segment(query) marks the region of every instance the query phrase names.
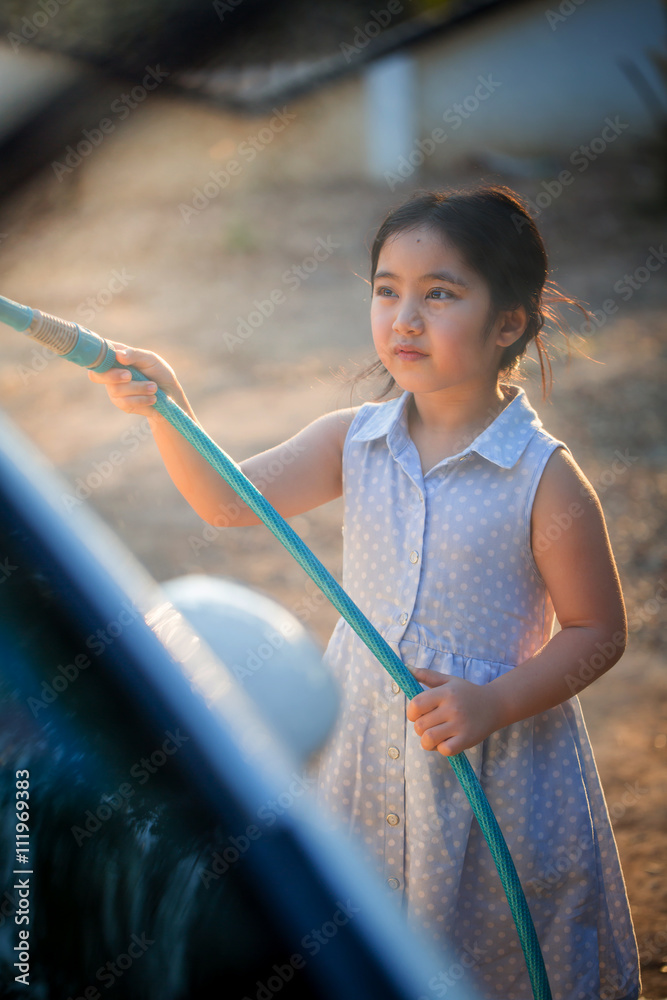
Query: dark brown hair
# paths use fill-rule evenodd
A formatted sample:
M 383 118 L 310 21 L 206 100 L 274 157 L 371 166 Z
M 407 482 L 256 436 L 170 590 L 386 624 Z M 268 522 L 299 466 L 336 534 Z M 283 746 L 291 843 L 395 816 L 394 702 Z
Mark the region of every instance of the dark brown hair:
M 506 186 L 485 185 L 469 191 L 417 192 L 407 201 L 388 214 L 376 232 L 371 251 L 371 286 L 374 281 L 380 253 L 387 240 L 397 234 L 425 226 L 435 230 L 459 252 L 465 263 L 482 277 L 489 287 L 493 314 L 489 329 L 500 311 L 524 307 L 528 317 L 526 328 L 521 337 L 502 352 L 498 375 L 518 377 L 521 358 L 532 341 L 536 344 L 540 366 L 543 399 L 547 398 L 553 381 L 551 363 L 542 335 L 542 328 L 547 321 L 563 333 L 570 347 L 567 330 L 554 306 L 558 302 L 576 308 L 588 318 L 588 313 L 581 303 L 561 292 L 554 282 L 548 281 L 548 261 L 543 241 L 535 223 L 517 194 Z M 385 374 L 386 380 L 376 398 L 381 399 L 395 387 L 395 381 L 378 359 L 356 376 L 354 384 L 372 375 Z M 548 391 L 546 375 L 547 367 L 549 375 Z

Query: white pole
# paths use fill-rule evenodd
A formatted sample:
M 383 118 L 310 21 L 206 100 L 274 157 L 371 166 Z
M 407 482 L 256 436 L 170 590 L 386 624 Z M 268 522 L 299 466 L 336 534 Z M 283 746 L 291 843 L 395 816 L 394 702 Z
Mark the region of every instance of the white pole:
M 415 116 L 417 87 L 414 58 L 402 52 L 370 63 L 365 73 L 364 82 L 365 98 L 367 166 L 369 174 L 373 179 L 384 179 L 386 173 L 395 173 L 403 157 L 408 158 L 416 139 L 416 125 Z

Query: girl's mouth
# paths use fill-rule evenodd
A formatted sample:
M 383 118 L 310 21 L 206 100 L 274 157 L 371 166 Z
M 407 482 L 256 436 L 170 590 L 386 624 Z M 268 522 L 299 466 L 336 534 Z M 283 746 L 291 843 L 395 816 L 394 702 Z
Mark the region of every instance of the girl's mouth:
M 405 361 L 416 361 L 428 356 L 423 352 L 418 350 L 413 345 L 407 344 L 404 345 L 400 344 L 395 347 L 395 353 L 398 358 Z

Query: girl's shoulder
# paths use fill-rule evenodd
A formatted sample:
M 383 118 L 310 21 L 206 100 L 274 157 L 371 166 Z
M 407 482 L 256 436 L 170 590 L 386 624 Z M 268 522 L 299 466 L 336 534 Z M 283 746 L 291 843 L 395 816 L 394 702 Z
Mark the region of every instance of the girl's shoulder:
M 535 498 L 534 513 L 538 516 L 541 509 L 545 517 L 553 516 L 556 510 L 574 511 L 581 508 L 582 504 L 591 504 L 599 506 L 599 499 L 594 488 L 576 461 L 567 445 L 558 441 L 555 447 L 551 450 L 539 480 Z
M 326 446 L 334 448 L 342 453 L 346 438 L 350 428 L 353 424 L 361 407 L 357 406 L 328 412 L 315 420 L 301 432 L 302 435 L 307 434 L 317 446 Z
M 405 403 L 406 392 L 399 396 L 385 401 L 364 403 L 348 411 L 352 416 L 348 430 L 348 437 L 360 441 L 369 441 L 387 433 L 400 415 Z
M 402 401 L 401 397 L 389 401 L 377 402 L 366 402 L 362 404 L 329 412 L 315 422 L 325 436 L 335 439 L 342 449 L 346 442 L 353 438 L 357 440 L 370 440 L 386 432 L 387 427 L 396 419 L 398 407 Z

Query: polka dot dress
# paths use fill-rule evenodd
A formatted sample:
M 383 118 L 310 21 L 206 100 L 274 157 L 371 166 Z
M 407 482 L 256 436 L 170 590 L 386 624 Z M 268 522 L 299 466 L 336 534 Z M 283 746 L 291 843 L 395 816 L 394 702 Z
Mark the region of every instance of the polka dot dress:
M 552 636 L 554 609 L 533 557 L 530 536 L 531 509 L 541 474 L 554 449 L 568 447 L 548 434 L 521 387 L 504 385 L 507 407 L 469 446 L 422 474 L 419 456 L 406 428 L 407 393 L 387 403 L 362 405 L 349 429 L 344 448 L 344 587 L 408 666 L 428 668 L 484 685 L 534 654 Z M 325 656 L 342 688 L 342 707 L 334 736 L 317 761 L 318 798 L 336 828 L 358 843 L 381 878 L 388 896 L 422 938 L 456 953 L 465 984 L 487 999 L 530 1000 L 532 993 L 511 915 L 491 856 L 448 761 L 438 753 L 424 751 L 405 713 L 406 697 L 342 618 L 335 628 Z M 543 950 L 554 1000 L 629 1000 L 639 995 L 637 950 L 622 873 L 599 778 L 577 697 L 554 709 L 501 730 L 466 753 L 489 797 L 517 867 Z M 448 970 L 442 983 L 430 983 L 431 996 L 442 996 Z

